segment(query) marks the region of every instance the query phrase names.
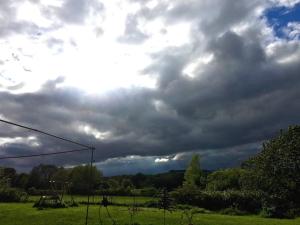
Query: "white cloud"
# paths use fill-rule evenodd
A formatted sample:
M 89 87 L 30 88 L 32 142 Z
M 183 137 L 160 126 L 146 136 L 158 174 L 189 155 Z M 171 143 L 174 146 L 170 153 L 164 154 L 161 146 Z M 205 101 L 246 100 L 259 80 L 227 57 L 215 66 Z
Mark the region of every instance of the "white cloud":
M 153 161 L 156 163 L 165 163 L 169 161 L 169 158 L 157 158 Z
M 81 125 L 81 127 L 80 125 L 78 129 L 80 133 L 81 132 L 82 132 L 88 135 L 91 135 L 95 137 L 96 139 L 101 140 L 105 140 L 110 138 L 111 136 L 111 132 L 109 131 L 99 131 L 98 129 L 91 127 L 93 126 L 87 125 Z
M 288 37 L 292 40 L 298 40 L 300 37 L 300 22 L 289 22 L 287 26 L 284 31 Z
M 26 137 L 16 137 L 12 138 L 8 137 L 0 137 L 0 147 L 2 147 L 9 144 L 23 144 L 27 145 L 31 147 L 36 147 L 40 146 L 40 144 L 38 140 L 35 136 L 30 136 Z

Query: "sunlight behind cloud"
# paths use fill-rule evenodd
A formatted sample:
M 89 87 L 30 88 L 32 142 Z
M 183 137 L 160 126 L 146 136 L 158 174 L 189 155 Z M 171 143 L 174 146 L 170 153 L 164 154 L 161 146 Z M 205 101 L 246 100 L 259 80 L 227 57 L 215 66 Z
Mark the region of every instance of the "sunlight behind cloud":
M 78 127 L 79 131 L 85 133 L 85 134 L 94 136 L 95 138 L 99 140 L 103 140 L 107 139 L 111 136 L 111 132 L 109 131 L 102 132 L 93 127 L 89 125 L 83 125 Z

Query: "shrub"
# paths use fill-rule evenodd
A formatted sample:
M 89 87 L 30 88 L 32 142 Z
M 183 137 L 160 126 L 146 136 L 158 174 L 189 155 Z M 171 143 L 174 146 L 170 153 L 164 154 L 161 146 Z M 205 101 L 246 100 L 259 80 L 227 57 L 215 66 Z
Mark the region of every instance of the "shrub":
M 262 195 L 260 192 L 252 191 L 203 191 L 192 189 L 193 190 L 188 190 L 184 188 L 181 188 L 171 193 L 177 204 L 186 204 L 195 206 L 211 210 L 221 210 L 227 208 L 233 207 L 239 210 L 244 211 L 251 213 L 258 213 L 261 209 L 261 203 Z
M 263 206 L 261 211 L 260 214 L 262 217 L 271 218 L 286 218 L 290 219 L 295 218 L 297 214 L 297 210 L 295 208 L 292 203 L 287 203 L 285 199 L 280 198 L 279 196 L 275 196 L 271 195 L 272 196 L 267 196 L 267 197 L 263 199 Z
M 28 198 L 28 197 L 27 193 L 18 189 L 14 188 L 5 188 L 0 190 L 0 202 L 23 202 L 27 200 Z
M 220 211 L 221 214 L 228 215 L 246 215 L 247 213 L 247 212 L 239 210 L 239 209 L 232 207 L 228 208 L 227 208 Z

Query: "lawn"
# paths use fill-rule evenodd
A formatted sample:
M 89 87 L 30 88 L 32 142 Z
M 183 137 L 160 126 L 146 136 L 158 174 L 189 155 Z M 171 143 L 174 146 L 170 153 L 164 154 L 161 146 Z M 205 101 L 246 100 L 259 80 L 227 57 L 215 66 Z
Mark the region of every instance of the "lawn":
M 38 210 L 32 207 L 32 203 L 0 203 L 0 224 L 3 225 L 83 225 L 85 221 L 85 217 L 86 207 L 83 205 L 74 208 L 56 209 Z M 215 214 L 196 214 L 195 216 L 194 225 L 295 225 L 300 224 L 300 218 L 293 220 L 284 220 L 259 218 L 259 216 L 231 216 Z M 157 209 L 147 208 L 142 208 L 136 217 L 135 221 L 142 225 L 163 225 L 163 212 Z M 109 211 L 111 215 L 116 221 L 118 225 L 129 224 L 129 215 L 127 207 L 114 206 L 110 206 Z M 167 213 L 166 225 L 181 225 L 181 211 L 177 211 L 172 213 Z M 88 224 L 99 225 L 99 206 L 94 205 L 90 207 L 90 215 Z M 103 216 L 103 225 L 108 225 L 112 224 L 103 207 L 100 212 Z
M 133 203 L 133 197 L 129 196 L 113 196 L 108 200 L 110 200 L 115 204 L 121 204 L 128 205 Z M 136 197 L 135 198 L 135 202 L 138 203 L 144 203 L 148 201 L 155 199 L 151 197 L 142 197 L 138 196 Z M 74 200 L 79 203 L 86 202 L 87 202 L 87 196 L 74 196 Z M 99 203 L 100 200 L 102 200 L 102 197 L 96 196 L 90 196 L 90 202 L 93 203 Z M 38 201 L 40 198 L 40 196 L 29 196 L 29 197 L 28 201 L 33 202 Z M 66 201 L 70 201 L 71 197 L 67 195 L 68 196 L 64 196 L 64 200 Z

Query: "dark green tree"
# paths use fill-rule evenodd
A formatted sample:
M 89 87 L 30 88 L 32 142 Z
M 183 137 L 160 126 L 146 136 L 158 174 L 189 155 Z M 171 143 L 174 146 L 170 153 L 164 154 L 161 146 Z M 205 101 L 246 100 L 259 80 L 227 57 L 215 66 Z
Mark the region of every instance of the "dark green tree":
M 264 208 L 270 216 L 281 217 L 289 216 L 293 208 L 300 208 L 300 126 L 292 126 L 286 131 L 281 131 L 278 136 L 264 143 L 262 151 L 257 155 L 246 161 L 243 165 L 250 173 L 252 178 L 251 181 L 252 188 L 256 188 L 266 194 L 266 197 L 264 201 Z
M 50 181 L 58 169 L 56 166 L 52 165 L 48 165 L 40 164 L 32 169 L 29 175 L 28 186 L 28 188 L 33 187 L 39 189 L 49 189 L 50 187 L 49 181 Z
M 91 169 L 90 165 L 86 165 L 84 166 L 78 166 L 74 167 L 70 173 L 70 177 L 71 187 L 72 193 L 85 194 L 89 193 L 88 192 L 90 187 L 93 189 L 100 185 L 102 174 L 94 165 Z
M 29 175 L 25 173 L 19 173 L 21 174 L 17 174 L 15 180 L 14 178 L 13 186 L 18 188 L 25 189 L 26 189 L 26 188 L 28 185 Z
M 200 157 L 198 154 L 194 154 L 192 157 L 191 161 L 185 172 L 184 177 L 183 187 L 189 187 L 194 188 L 198 186 L 202 186 L 204 182 L 203 181 L 203 173 L 201 169 L 200 168 Z
M 166 213 L 167 211 L 172 212 L 172 211 L 174 208 L 174 201 L 172 197 L 169 194 L 168 190 L 165 188 L 164 188 L 160 190 L 158 194 L 158 205 L 159 209 L 162 209 L 164 213 L 164 217 L 163 224 L 165 225 L 166 223 Z
M 241 181 L 244 176 L 247 172 L 243 169 L 237 168 L 231 168 L 229 169 L 219 170 L 212 173 L 208 175 L 206 189 L 209 190 L 214 191 L 235 190 L 240 190 L 242 187 Z

